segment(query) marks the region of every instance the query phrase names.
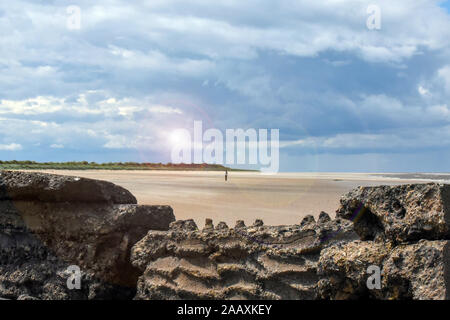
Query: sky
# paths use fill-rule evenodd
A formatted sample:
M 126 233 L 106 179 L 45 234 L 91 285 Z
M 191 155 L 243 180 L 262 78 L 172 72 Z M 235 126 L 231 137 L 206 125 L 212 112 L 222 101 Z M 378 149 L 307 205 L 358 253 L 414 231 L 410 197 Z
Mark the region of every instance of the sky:
M 204 128 L 216 128 L 222 131 L 235 128 L 280 129 L 280 171 L 429 172 L 450 172 L 450 2 L 429 0 L 352 0 L 211 1 L 207 0 L 177 1 L 173 0 L 101 0 L 95 1 L 17 0 L 0 2 L 0 160 L 69 161 L 113 162 L 117 161 L 170 162 L 170 134 L 180 127 L 191 131 L 195 120 L 203 121 Z M 367 22 L 372 13 L 367 10 L 373 4 L 380 9 L 380 28 L 367 28 Z M 78 18 L 71 5 L 81 9 Z

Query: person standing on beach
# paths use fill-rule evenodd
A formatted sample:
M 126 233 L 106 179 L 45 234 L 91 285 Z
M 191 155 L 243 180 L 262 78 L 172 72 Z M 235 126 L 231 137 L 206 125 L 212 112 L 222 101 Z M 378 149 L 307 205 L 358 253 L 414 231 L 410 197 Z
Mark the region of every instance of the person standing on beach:
M 225 181 L 227 181 L 228 177 L 228 170 L 226 170 L 225 173 Z

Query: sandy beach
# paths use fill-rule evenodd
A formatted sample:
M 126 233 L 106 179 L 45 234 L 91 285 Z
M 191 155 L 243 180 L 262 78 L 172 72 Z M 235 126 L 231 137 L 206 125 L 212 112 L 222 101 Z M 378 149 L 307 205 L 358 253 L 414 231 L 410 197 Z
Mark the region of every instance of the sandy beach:
M 275 225 L 296 224 L 307 214 L 318 215 L 322 210 L 333 216 L 338 206 L 341 195 L 355 187 L 385 184 L 425 183 L 431 181 L 443 181 L 448 175 L 402 174 L 371 174 L 349 173 L 282 173 L 274 175 L 267 175 L 251 172 L 230 172 L 228 181 L 224 182 L 224 172 L 164 171 L 72 171 L 48 170 L 44 172 L 68 175 L 72 175 L 110 181 L 129 189 L 137 198 L 139 204 L 149 204 L 170 205 L 173 209 L 177 219 L 186 219 L 193 218 L 201 228 L 204 224 L 205 217 L 213 219 L 215 224 L 222 220 L 232 227 L 237 219 L 244 220 L 246 224 L 252 223 L 256 218 L 262 219 L 267 224 Z

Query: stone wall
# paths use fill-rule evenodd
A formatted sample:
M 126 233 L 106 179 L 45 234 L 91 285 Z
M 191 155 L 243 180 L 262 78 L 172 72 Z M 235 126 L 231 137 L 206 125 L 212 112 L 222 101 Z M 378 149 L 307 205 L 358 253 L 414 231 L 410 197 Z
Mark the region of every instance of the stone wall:
M 335 220 L 322 211 L 317 222 L 309 215 L 296 225 L 286 226 L 266 226 L 259 220 L 249 227 L 239 220 L 232 229 L 222 222 L 214 226 L 210 219 L 203 230 L 199 230 L 192 220 L 176 221 L 171 208 L 167 206 L 137 206 L 135 197 L 126 190 L 109 182 L 45 174 L 2 171 L 0 175 L 0 298 L 16 299 L 236 299 L 449 299 L 450 277 L 450 186 L 438 184 L 421 184 L 389 187 L 385 186 L 355 189 L 343 196 Z M 67 268 L 71 265 L 78 265 L 82 271 L 81 290 L 68 290 L 66 283 L 68 277 Z M 369 289 L 367 285 L 368 274 L 367 268 L 376 265 L 381 271 L 381 289 Z
M 355 230 L 363 241 L 357 241 L 331 246 L 322 251 L 319 261 L 318 274 L 321 279 L 318 286 L 318 294 L 320 298 L 331 299 L 355 299 L 363 297 L 377 299 L 436 299 L 441 300 L 450 298 L 450 185 L 432 184 L 401 185 L 400 186 L 360 187 L 342 197 L 340 207 L 337 211 L 337 217 L 353 220 Z M 368 290 L 366 283 L 368 276 L 366 268 L 371 265 L 379 266 L 381 273 L 381 289 Z
M 133 247 L 131 261 L 144 274 L 139 278 L 136 299 L 230 299 L 234 298 L 251 299 L 317 299 L 317 266 L 321 250 L 329 245 L 356 239 L 357 235 L 352 229 L 351 223 L 339 219 L 333 221 L 323 213 L 317 224 L 308 217 L 299 225 L 276 227 L 264 226 L 261 221 L 256 221 L 253 226 L 245 227 L 241 221 L 232 229 L 228 228 L 225 223 L 219 223 L 215 228 L 210 224 L 200 231 L 193 221 L 179 221 L 172 223 L 168 232 L 151 231 Z
M 43 299 L 128 299 L 134 296 L 139 271 L 131 265 L 129 258 L 131 247 L 151 229 L 167 230 L 170 223 L 175 219 L 171 208 L 167 206 L 137 206 L 135 197 L 127 190 L 108 182 L 72 177 L 44 174 L 3 171 L 0 175 L 0 297 L 13 298 L 28 296 Z M 69 275 L 65 270 L 72 265 L 78 266 L 82 273 L 82 290 L 68 290 L 66 282 Z

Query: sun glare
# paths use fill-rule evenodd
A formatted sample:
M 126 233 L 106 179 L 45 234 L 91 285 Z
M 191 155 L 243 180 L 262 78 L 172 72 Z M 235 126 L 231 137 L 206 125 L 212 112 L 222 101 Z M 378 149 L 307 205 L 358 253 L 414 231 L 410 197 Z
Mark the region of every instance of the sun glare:
M 190 144 L 190 136 L 186 130 L 183 130 L 177 129 L 170 134 L 169 139 L 171 145 L 176 146 L 185 146 Z

